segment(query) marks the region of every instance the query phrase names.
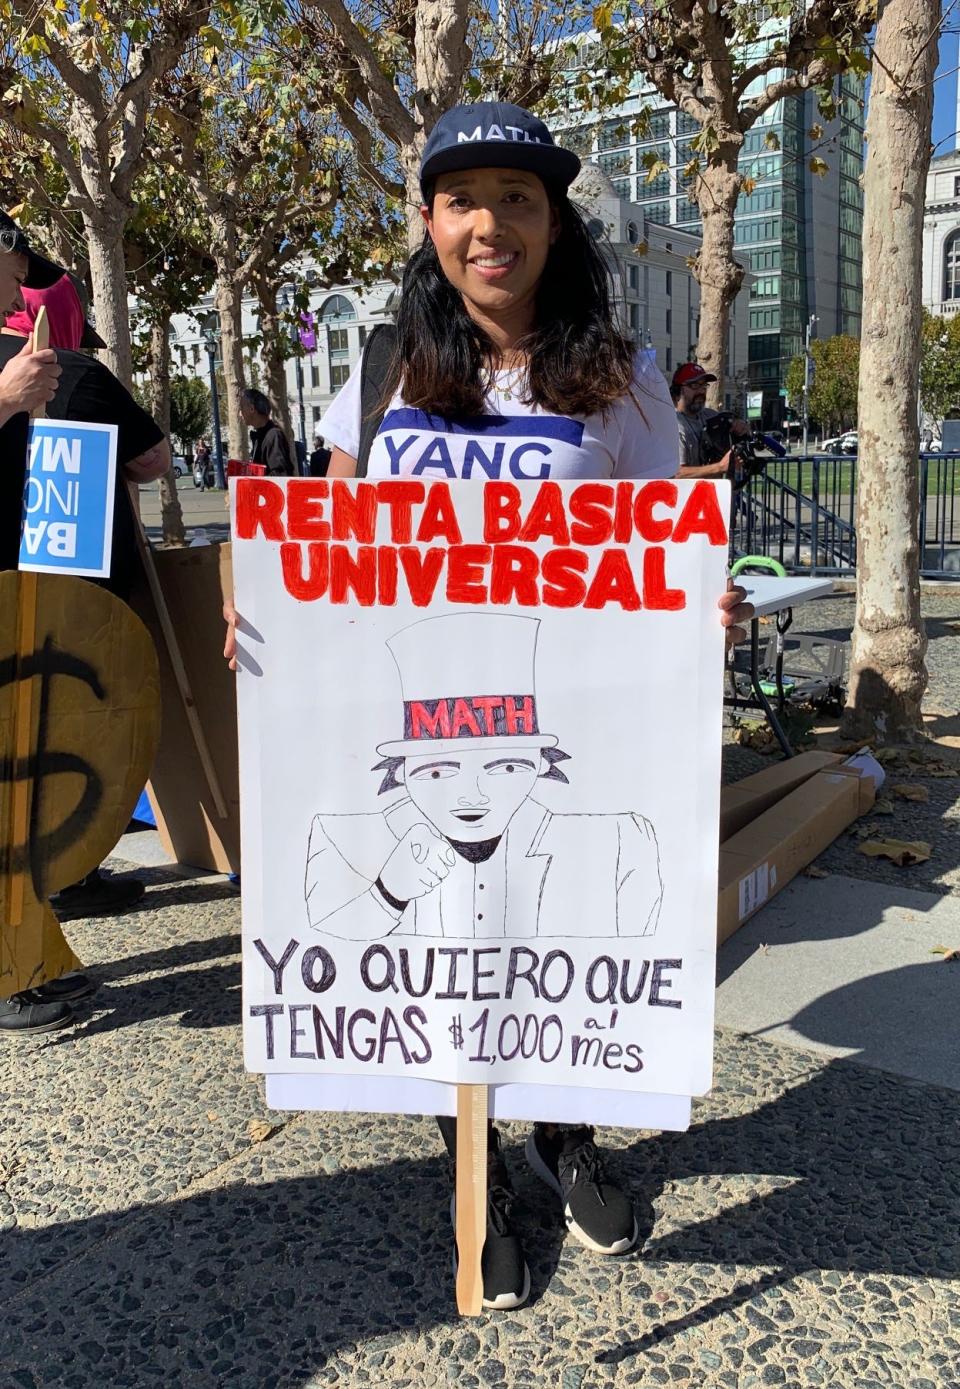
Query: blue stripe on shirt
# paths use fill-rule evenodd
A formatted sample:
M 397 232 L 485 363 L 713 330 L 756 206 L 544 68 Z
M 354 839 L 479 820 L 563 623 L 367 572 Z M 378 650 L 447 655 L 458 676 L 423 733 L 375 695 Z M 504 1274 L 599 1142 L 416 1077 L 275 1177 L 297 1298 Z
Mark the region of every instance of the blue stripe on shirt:
M 396 429 L 413 429 L 440 434 L 457 435 L 481 435 L 510 438 L 518 437 L 550 439 L 581 447 L 585 423 L 563 416 L 529 415 L 506 417 L 492 414 L 456 420 L 451 420 L 413 408 L 406 407 L 389 411 L 385 416 L 378 433 Z

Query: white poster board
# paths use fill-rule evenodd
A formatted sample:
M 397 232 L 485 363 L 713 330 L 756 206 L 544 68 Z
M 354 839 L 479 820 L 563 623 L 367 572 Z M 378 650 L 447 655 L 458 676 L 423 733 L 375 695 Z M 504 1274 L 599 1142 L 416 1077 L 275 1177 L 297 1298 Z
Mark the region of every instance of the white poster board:
M 30 423 L 20 551 L 18 567 L 21 571 L 103 578 L 110 576 L 117 461 L 118 426 L 41 418 Z
M 242 620 L 238 638 L 243 874 L 244 1035 L 247 1067 L 272 1076 L 270 1095 L 342 1108 L 345 1093 L 366 1093 L 370 1109 L 423 1110 L 425 1096 L 462 1082 L 497 1085 L 501 1117 L 550 1117 L 537 1097 L 581 1111 L 599 1091 L 655 1103 L 611 1110 L 689 1118 L 689 1098 L 711 1083 L 723 640 L 716 603 L 725 583 L 728 487 L 707 482 L 468 484 L 413 480 L 239 479 L 233 485 L 235 593 Z

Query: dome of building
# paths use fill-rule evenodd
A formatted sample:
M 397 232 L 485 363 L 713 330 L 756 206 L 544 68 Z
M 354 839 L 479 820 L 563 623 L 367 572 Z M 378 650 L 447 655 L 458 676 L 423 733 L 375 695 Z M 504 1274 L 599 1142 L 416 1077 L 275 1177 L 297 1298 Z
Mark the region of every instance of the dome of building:
M 608 200 L 619 201 L 619 194 L 610 179 L 598 165 L 590 162 L 584 162 L 579 173 L 569 189 L 569 197 L 585 211 L 592 214 L 602 210 L 602 204 Z

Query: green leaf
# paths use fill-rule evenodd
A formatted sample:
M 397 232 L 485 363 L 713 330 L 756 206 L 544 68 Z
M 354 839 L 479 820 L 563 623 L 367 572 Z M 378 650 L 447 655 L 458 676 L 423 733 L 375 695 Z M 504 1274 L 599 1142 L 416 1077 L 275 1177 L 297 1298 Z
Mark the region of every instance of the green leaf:
M 778 135 L 774 132 L 769 132 L 766 136 L 764 141 L 766 148 L 778 152 L 781 148 L 781 143 Z
M 816 156 L 810 158 L 808 167 L 813 174 L 822 179 L 829 171 L 829 165 L 822 159 Z

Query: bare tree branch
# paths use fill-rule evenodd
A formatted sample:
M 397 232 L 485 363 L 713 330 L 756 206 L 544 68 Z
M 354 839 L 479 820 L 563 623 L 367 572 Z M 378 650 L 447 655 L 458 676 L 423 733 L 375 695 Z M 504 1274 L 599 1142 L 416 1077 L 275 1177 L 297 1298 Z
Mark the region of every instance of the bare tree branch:
M 342 0 L 307 0 L 307 7 L 316 10 L 330 23 L 360 69 L 369 97 L 369 105 L 379 124 L 401 143 L 410 143 L 414 140 L 416 127 L 413 119 L 397 93 L 389 78 L 382 70 L 376 52 L 361 32 Z

